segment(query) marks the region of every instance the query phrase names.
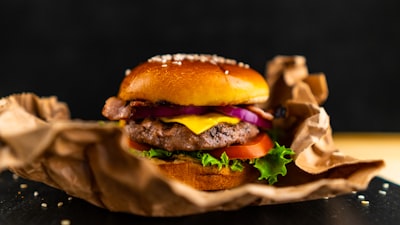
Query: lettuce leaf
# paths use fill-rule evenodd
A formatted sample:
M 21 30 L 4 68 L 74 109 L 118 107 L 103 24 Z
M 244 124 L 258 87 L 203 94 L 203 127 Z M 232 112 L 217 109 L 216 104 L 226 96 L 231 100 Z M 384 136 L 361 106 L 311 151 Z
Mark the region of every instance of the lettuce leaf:
M 203 154 L 201 160 L 202 165 L 205 166 L 216 165 L 220 171 L 222 169 L 223 163 L 219 160 L 211 155 L 207 153 L 205 154 Z
M 282 146 L 275 142 L 275 147 L 265 156 L 261 158 L 256 159 L 250 162 L 254 165 L 255 169 L 256 168 L 260 171 L 260 175 L 259 180 L 266 179 L 270 184 L 275 184 L 278 180 L 278 175 L 286 176 L 287 172 L 286 164 L 290 163 L 293 160 L 291 156 L 295 154 L 294 151 L 289 148 Z
M 208 153 L 201 152 L 201 162 L 203 166 L 205 166 L 216 165 L 220 171 L 222 168 L 223 167 L 228 167 L 233 171 L 243 171 L 244 167 L 243 165 L 242 165 L 240 160 L 230 160 L 226 153 L 224 152 L 220 157 L 220 159 L 218 159 L 214 157 Z
M 153 149 L 153 148 L 147 151 L 143 151 L 143 155 L 146 157 L 153 158 L 153 157 L 158 158 L 168 158 L 172 156 L 172 152 L 160 149 Z
M 230 165 L 230 169 L 233 171 L 243 171 L 244 167 L 241 162 L 240 160 L 233 160 L 232 164 Z

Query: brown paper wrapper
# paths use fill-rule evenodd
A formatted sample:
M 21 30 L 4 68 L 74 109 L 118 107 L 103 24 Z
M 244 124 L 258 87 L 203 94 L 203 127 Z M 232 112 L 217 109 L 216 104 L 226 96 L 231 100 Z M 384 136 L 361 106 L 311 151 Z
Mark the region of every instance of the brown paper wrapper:
M 323 74 L 309 75 L 304 57 L 298 56 L 293 57 L 279 56 L 268 62 L 266 75 L 271 88 L 271 96 L 264 108 L 286 107 L 286 117 L 274 119 L 274 125 L 283 143 L 296 151 L 294 162 L 288 166 L 288 175 L 280 178 L 278 183 L 273 186 L 262 184 L 247 184 L 230 190 L 211 192 L 199 191 L 183 184 L 165 177 L 148 161 L 130 154 L 126 141 L 127 136 L 122 128 L 111 122 L 71 120 L 67 105 L 59 101 L 54 97 L 39 97 L 31 93 L 13 95 L 0 100 L 0 170 L 8 169 L 25 178 L 40 182 L 62 190 L 71 195 L 85 200 L 95 205 L 112 211 L 125 212 L 146 216 L 179 216 L 219 210 L 233 210 L 250 205 L 274 204 L 333 196 L 356 190 L 365 189 L 371 179 L 383 165 L 382 160 L 360 160 L 343 155 L 334 145 L 328 115 L 320 105 L 327 98 L 327 85 Z

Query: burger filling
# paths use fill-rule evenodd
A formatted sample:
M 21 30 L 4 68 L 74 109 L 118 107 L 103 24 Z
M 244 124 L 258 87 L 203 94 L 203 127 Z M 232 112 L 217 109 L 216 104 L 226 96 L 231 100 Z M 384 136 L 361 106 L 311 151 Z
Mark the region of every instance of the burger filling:
M 292 161 L 291 156 L 295 153 L 290 149 L 273 142 L 265 132 L 271 127 L 271 115 L 267 113 L 259 113 L 260 109 L 253 106 L 180 106 L 164 103 L 155 104 L 144 101 L 132 101 L 127 103 L 119 98 L 112 97 L 107 100 L 103 110 L 103 115 L 112 120 L 119 120 L 124 122 L 124 126 L 130 136 L 133 152 L 142 156 L 152 158 L 159 158 L 165 160 L 173 160 L 183 156 L 191 158 L 205 166 L 229 167 L 232 171 L 240 171 L 244 168 L 243 163 L 251 164 L 260 171 L 260 180 L 265 179 L 271 184 L 276 183 L 278 175 L 286 175 L 286 164 Z

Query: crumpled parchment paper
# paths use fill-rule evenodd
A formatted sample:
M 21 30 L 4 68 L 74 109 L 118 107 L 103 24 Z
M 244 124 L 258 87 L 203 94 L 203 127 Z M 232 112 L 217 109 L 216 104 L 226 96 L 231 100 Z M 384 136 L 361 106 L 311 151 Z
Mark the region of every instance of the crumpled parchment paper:
M 219 210 L 233 210 L 250 205 L 274 204 L 333 196 L 356 190 L 365 189 L 370 181 L 385 164 L 380 160 L 360 160 L 341 154 L 332 141 L 332 133 L 328 114 L 321 105 L 327 97 L 328 91 L 324 74 L 309 74 L 304 56 L 278 56 L 267 63 L 266 77 L 271 89 L 270 99 L 263 107 L 270 109 L 281 107 L 286 108 L 286 117 L 273 120 L 277 135 L 281 138 L 281 143 L 292 148 L 296 153 L 294 161 L 288 168 L 288 175 L 280 178 L 278 183 L 273 186 L 265 184 L 248 184 L 230 190 L 211 192 L 203 192 L 162 176 L 157 169 L 145 159 L 139 158 L 129 153 L 126 132 L 113 122 L 84 121 L 70 118 L 68 106 L 54 97 L 39 97 L 32 93 L 26 93 L 11 95 L 0 100 L 0 170 L 9 169 L 21 177 L 40 182 L 62 190 L 71 195 L 85 200 L 97 206 L 113 211 L 130 213 L 146 216 L 181 216 Z

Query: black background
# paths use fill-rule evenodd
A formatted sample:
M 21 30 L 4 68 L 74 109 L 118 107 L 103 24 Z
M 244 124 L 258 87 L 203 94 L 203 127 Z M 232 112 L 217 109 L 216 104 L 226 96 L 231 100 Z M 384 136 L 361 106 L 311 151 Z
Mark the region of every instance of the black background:
M 1 0 L 0 5 L 1 42 L 0 47 L 0 97 L 15 93 L 31 91 L 39 95 L 57 95 L 59 99 L 68 103 L 74 118 L 91 119 L 103 119 L 100 112 L 106 98 L 115 94 L 126 69 L 132 67 L 154 55 L 169 53 L 205 53 L 216 54 L 246 62 L 263 74 L 266 61 L 277 55 L 305 55 L 310 72 L 324 72 L 327 76 L 330 93 L 328 100 L 324 106 L 330 115 L 334 131 L 400 131 L 398 95 L 400 80 L 399 52 L 400 48 L 400 0 L 366 0 L 362 1 L 340 0 L 321 1 L 317 0 L 302 1 L 294 0 L 266 1 L 256 0 L 235 1 L 229 0 L 173 1 L 153 0 L 139 1 L 125 0 L 93 1 L 39 0 L 32 1 L 14 0 Z

